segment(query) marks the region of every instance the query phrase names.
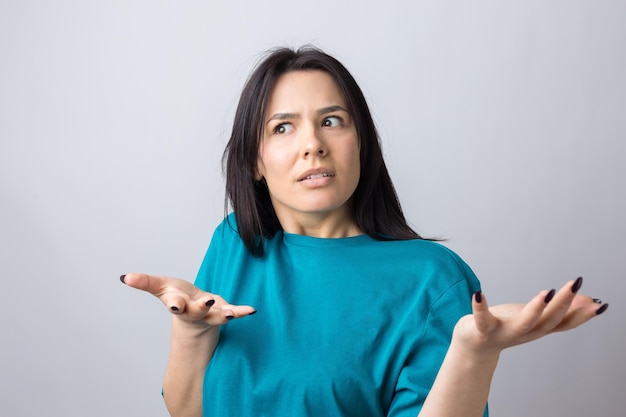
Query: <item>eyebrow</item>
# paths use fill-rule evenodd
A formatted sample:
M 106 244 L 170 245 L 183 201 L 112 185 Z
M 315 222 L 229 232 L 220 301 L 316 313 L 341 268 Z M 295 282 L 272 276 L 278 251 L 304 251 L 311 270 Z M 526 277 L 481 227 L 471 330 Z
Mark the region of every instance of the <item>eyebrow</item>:
M 266 124 L 274 120 L 289 120 L 297 118 L 300 116 L 298 113 L 276 113 L 267 120 Z M 326 107 L 317 110 L 317 115 L 322 115 L 338 111 L 343 111 L 347 113 L 347 110 L 342 107 L 338 105 L 334 105 Z
M 347 110 L 342 107 L 338 105 L 333 105 L 318 110 L 316 114 L 321 115 L 338 111 L 343 111 L 347 113 Z

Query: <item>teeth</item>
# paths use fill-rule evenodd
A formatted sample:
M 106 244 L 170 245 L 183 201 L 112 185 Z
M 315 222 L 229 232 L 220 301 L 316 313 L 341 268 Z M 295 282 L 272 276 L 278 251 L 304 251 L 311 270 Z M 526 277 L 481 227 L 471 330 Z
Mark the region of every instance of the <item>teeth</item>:
M 319 174 L 308 176 L 304 179 L 314 179 L 326 177 L 330 177 L 332 175 L 327 173 L 321 173 L 323 174 Z

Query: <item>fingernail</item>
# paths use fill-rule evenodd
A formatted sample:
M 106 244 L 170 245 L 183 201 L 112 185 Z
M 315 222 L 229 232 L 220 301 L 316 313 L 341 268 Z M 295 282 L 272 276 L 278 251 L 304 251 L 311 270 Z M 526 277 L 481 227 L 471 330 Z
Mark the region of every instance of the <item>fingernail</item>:
M 601 306 L 597 311 L 596 309 L 596 315 L 599 315 L 605 312 L 608 308 L 609 305 L 610 304 L 606 303 Z
M 582 285 L 583 279 L 582 277 L 578 277 L 573 284 L 571 288 L 572 293 L 577 293 L 580 289 Z
M 544 299 L 544 303 L 549 303 L 553 298 L 555 294 L 555 289 L 551 289 L 547 294 Z
M 251 315 L 258 313 L 257 312 L 256 310 L 255 310 L 252 312 L 248 314 Z
M 205 305 L 207 306 L 205 307 L 210 307 L 214 305 L 215 304 L 215 300 L 213 299 L 209 299 L 211 300 L 206 301 Z
M 478 303 L 481 303 L 482 301 L 482 295 L 481 291 L 476 291 L 474 294 L 475 301 Z
M 598 298 L 593 298 L 592 301 L 597 304 L 602 304 L 602 300 Z
M 124 274 L 120 276 L 120 281 L 125 284 L 125 277 L 126 275 Z
M 226 316 L 226 319 L 229 320 L 229 321 L 234 319 L 236 317 L 233 315 L 230 315 Z
M 170 307 L 171 311 L 172 311 L 176 312 L 180 310 L 179 309 L 177 306 L 172 306 Z

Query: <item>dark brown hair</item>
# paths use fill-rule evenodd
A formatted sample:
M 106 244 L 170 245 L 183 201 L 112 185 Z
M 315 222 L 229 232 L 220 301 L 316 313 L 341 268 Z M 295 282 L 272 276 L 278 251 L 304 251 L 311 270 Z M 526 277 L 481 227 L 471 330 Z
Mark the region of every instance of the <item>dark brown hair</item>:
M 406 222 L 396 193 L 384 162 L 377 132 L 363 93 L 347 69 L 336 59 L 314 47 L 304 47 L 297 50 L 282 48 L 271 50 L 252 72 L 243 88 L 235 116 L 231 136 L 223 155 L 226 177 L 226 195 L 233 208 L 239 233 L 246 247 L 256 256 L 262 256 L 265 238 L 273 237 L 281 227 L 271 202 L 267 185 L 264 180 L 257 181 L 257 160 L 266 109 L 272 87 L 280 76 L 290 71 L 320 70 L 329 74 L 336 82 L 345 97 L 360 143 L 360 180 L 352 198 L 353 217 L 363 232 L 378 240 L 422 239 Z

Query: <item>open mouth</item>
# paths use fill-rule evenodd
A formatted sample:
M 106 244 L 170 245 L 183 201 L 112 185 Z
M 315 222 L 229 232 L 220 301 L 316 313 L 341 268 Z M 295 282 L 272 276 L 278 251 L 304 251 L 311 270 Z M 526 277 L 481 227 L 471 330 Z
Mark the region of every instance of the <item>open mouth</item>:
M 309 175 L 301 179 L 300 181 L 302 181 L 310 179 L 315 179 L 327 177 L 332 177 L 335 175 L 328 173 L 319 173 L 321 174 L 317 174 Z

